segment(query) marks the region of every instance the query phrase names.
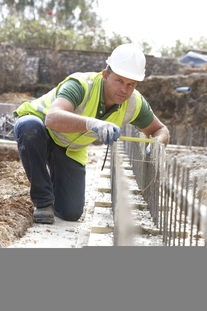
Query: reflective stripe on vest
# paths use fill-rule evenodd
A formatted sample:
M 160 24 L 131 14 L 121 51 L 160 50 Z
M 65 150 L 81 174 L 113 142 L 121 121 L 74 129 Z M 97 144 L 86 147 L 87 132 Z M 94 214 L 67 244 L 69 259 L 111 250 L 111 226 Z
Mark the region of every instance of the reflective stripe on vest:
M 39 98 L 39 100 L 35 100 L 30 103 L 32 104 L 36 102 L 37 104 L 37 111 L 43 113 L 45 116 L 47 112 L 46 110 L 45 112 L 45 108 L 47 111 L 53 101 L 55 100 L 56 96 L 55 97 L 56 91 L 55 87 L 54 89 L 51 90 L 51 91 Z

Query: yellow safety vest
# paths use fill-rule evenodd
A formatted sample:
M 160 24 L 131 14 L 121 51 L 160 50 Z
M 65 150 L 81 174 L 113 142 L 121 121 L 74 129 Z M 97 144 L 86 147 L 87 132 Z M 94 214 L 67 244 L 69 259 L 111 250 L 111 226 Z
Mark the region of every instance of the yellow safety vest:
M 50 106 L 56 98 L 58 89 L 60 88 L 63 83 L 71 78 L 75 78 L 80 82 L 84 89 L 85 93 L 82 103 L 75 109 L 74 113 L 79 115 L 92 117 L 96 117 L 96 113 L 99 105 L 100 93 L 102 77 L 102 73 L 97 73 L 94 72 L 90 73 L 75 73 L 69 76 L 56 87 L 46 94 L 37 99 L 36 99 L 31 102 L 25 102 L 16 109 L 15 114 L 21 116 L 29 114 L 39 117 L 43 122 Z M 66 155 L 85 166 L 88 160 L 87 148 L 93 141 L 97 140 L 97 135 L 92 131 L 87 131 L 84 133 L 64 133 L 55 131 L 49 128 L 47 128 L 53 140 L 60 146 L 66 148 Z M 136 89 L 134 91 L 129 99 L 121 104 L 119 109 L 107 117 L 104 121 L 112 122 L 121 127 L 133 121 L 139 114 L 141 107 L 141 98 L 140 94 Z

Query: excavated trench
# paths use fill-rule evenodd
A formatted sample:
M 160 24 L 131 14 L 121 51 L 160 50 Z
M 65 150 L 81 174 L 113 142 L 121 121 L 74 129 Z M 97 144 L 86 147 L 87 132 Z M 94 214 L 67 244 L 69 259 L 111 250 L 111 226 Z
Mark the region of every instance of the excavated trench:
M 106 150 L 106 146 L 99 146 L 91 145 L 89 152 L 89 163 L 87 164 L 86 185 L 86 200 L 84 216 L 77 222 L 66 222 L 56 218 L 55 224 L 51 225 L 47 225 L 33 224 L 32 217 L 33 207 L 29 195 L 29 183 L 22 167 L 21 163 L 17 158 L 17 150 L 14 142 L 1 142 L 1 160 L 3 151 L 5 155 L 0 163 L 0 247 L 19 248 L 49 248 L 53 247 L 58 248 L 81 248 L 85 246 L 114 246 L 114 223 L 111 196 L 110 169 L 110 156 L 107 157 L 103 170 L 101 170 L 103 163 Z M 163 241 L 152 221 L 151 215 L 143 198 L 136 190 L 138 187 L 133 175 L 133 171 L 127 168 L 127 182 L 130 188 L 135 190 L 130 194 L 129 201 L 135 205 L 139 204 L 142 208 L 132 210 L 132 215 L 133 223 L 136 228 L 136 234 L 133 241 L 133 246 L 159 246 L 163 245 Z M 201 168 L 200 155 L 196 157 L 195 154 L 191 154 L 192 163 L 195 173 Z M 125 166 L 129 165 L 127 157 L 125 160 Z M 201 157 L 207 159 L 207 153 Z M 184 156 L 188 162 L 189 157 Z M 9 160 L 5 160 L 7 155 Z M 207 167 L 202 166 L 207 171 Z

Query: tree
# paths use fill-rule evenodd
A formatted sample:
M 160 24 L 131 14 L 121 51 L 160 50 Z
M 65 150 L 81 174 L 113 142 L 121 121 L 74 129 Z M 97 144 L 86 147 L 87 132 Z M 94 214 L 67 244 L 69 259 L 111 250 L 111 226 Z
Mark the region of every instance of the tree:
M 25 16 L 25 12 L 28 12 L 28 9 L 33 10 L 35 5 L 35 1 L 31 0 L 0 0 L 0 6 L 1 16 L 2 20 L 6 19 L 9 16 L 11 16 L 18 13 L 19 17 L 24 18 Z
M 25 0 L 0 0 L 0 9 L 2 16 L 3 20 L 10 16 L 14 15 L 22 19 L 33 19 L 37 20 L 43 19 L 53 21 L 56 25 L 64 27 L 67 29 L 79 30 L 85 27 L 100 27 L 101 23 L 101 19 L 97 17 L 96 12 L 95 14 L 94 9 L 98 4 L 98 0 L 74 0 L 70 1 L 66 0 L 47 0 L 43 1 Z
M 143 40 L 143 41 L 140 42 L 140 44 L 141 48 L 144 53 L 145 54 L 149 54 L 152 50 L 152 48 L 149 43 Z
M 179 57 L 186 53 L 188 50 L 193 49 L 207 49 L 207 38 L 201 37 L 200 39 L 196 40 L 192 39 L 194 38 L 189 38 L 187 42 L 185 43 L 180 40 L 176 40 L 175 43 L 175 45 L 171 47 L 163 46 L 159 49 L 161 56 L 166 57 Z
M 51 48 L 74 49 L 104 51 L 110 52 L 119 44 L 131 42 L 131 39 L 114 33 L 108 38 L 102 26 L 102 19 L 96 14 L 95 9 L 97 7 L 99 0 L 47 0 L 43 1 L 39 0 L 0 0 L 0 42 L 10 41 L 19 46 L 25 47 L 30 46 Z M 170 47 L 164 45 L 156 49 L 161 57 L 178 57 L 182 55 L 188 50 L 192 48 L 197 49 L 207 49 L 207 38 L 203 37 L 196 41 L 191 38 L 186 43 L 176 40 L 175 45 Z M 145 55 L 153 52 L 154 47 L 146 40 L 139 43 Z

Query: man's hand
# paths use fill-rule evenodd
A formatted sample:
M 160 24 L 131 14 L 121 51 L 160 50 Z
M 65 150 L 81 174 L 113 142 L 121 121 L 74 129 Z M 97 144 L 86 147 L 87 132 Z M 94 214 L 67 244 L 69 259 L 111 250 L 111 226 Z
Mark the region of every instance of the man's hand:
M 86 122 L 86 129 L 88 130 L 92 130 L 97 134 L 98 138 L 102 140 L 102 143 L 112 145 L 114 141 L 115 141 L 119 138 L 120 134 L 120 128 L 116 125 L 113 123 L 100 120 L 99 120 L 95 118 L 88 118 Z

